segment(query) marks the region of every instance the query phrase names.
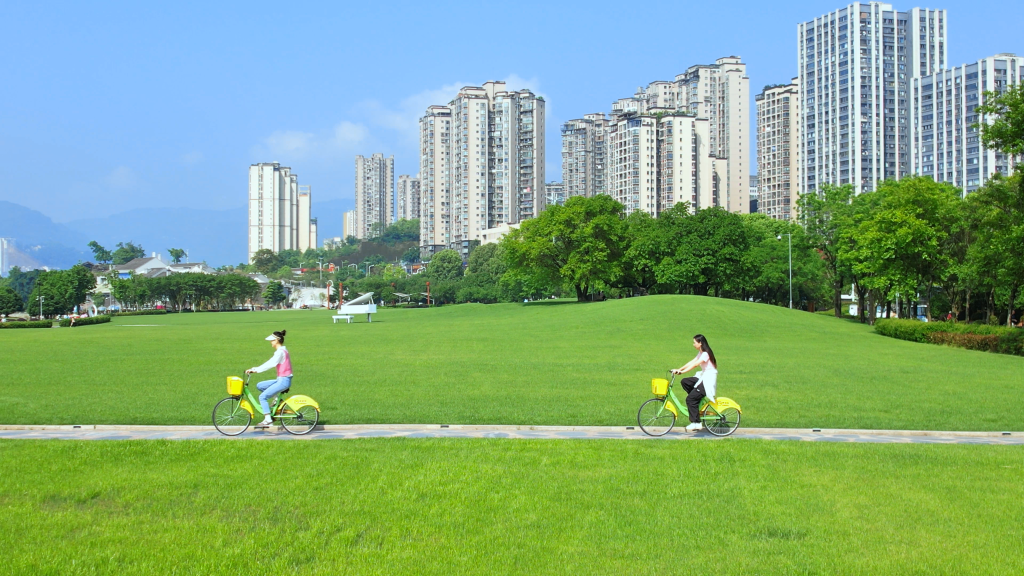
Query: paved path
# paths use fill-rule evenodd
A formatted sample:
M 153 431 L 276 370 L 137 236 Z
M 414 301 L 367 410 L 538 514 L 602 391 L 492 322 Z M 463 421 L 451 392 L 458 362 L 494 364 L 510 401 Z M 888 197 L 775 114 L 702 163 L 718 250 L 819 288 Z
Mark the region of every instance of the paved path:
M 298 439 L 303 440 L 396 437 L 427 438 L 503 438 L 526 439 L 617 439 L 658 440 L 647 436 L 636 427 L 587 427 L 480 425 L 329 425 L 298 438 L 279 428 L 264 430 L 250 429 L 240 436 L 233 438 L 222 436 L 211 426 L 30 426 L 0 425 L 0 439 L 126 440 L 147 439 Z M 748 439 L 881 443 L 894 443 L 1024 445 L 1024 432 L 966 432 L 805 429 L 761 429 L 740 427 L 729 439 Z M 693 434 L 677 429 L 659 440 L 689 440 L 695 439 L 722 440 L 704 432 Z

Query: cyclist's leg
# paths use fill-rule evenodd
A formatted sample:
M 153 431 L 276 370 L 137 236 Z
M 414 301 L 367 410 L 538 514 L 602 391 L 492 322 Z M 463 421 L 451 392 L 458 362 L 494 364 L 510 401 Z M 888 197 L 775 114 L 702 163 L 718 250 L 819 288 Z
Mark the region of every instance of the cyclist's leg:
M 680 379 L 680 384 L 687 394 L 691 393 L 699 379 L 695 377 L 689 377 Z
M 259 383 L 256 387 L 262 391 L 259 397 L 260 404 L 264 414 L 269 416 L 271 411 L 268 400 L 277 393 L 286 389 L 290 386 L 290 378 L 285 377 Z
M 705 397 L 704 385 L 703 384 L 691 389 L 686 398 L 686 402 L 689 415 L 689 419 L 691 423 L 697 423 L 701 422 L 699 415 L 699 407 L 701 399 Z

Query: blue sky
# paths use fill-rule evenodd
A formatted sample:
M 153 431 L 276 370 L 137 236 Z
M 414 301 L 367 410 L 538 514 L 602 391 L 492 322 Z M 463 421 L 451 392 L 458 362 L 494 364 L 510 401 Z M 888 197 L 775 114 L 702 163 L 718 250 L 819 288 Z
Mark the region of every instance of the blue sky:
M 308 3 L 70 3 L 6 2 L 0 44 L 0 152 L 7 168 L 0 182 L 0 198 L 36 209 L 60 222 L 146 207 L 235 208 L 245 204 L 248 164 L 276 160 L 292 167 L 303 184 L 312 184 L 315 201 L 353 197 L 353 155 L 380 152 L 395 156 L 398 174 L 417 172 L 416 120 L 430 103 L 446 103 L 460 86 L 504 79 L 514 88 L 529 88 L 547 98 L 547 171 L 550 181 L 560 176 L 559 123 L 591 112 L 608 111 L 612 100 L 632 94 L 636 87 L 722 56 L 737 55 L 747 61 L 752 91 L 794 77 L 796 24 L 841 6 L 837 3 L 789 3 L 565 2 L 410 3 L 396 1 Z M 1024 53 L 1019 2 L 955 2 L 934 5 L 950 12 L 950 59 L 953 65 L 1001 52 Z M 915 5 L 893 5 L 902 11 Z

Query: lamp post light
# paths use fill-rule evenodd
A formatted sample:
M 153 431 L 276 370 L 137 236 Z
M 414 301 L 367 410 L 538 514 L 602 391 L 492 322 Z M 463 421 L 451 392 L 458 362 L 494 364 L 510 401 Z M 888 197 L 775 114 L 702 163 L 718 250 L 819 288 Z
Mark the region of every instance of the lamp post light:
M 783 234 L 788 237 L 789 259 L 789 308 L 792 309 L 793 307 L 792 288 L 792 246 L 791 233 Z M 782 234 L 777 235 L 777 240 L 781 240 Z

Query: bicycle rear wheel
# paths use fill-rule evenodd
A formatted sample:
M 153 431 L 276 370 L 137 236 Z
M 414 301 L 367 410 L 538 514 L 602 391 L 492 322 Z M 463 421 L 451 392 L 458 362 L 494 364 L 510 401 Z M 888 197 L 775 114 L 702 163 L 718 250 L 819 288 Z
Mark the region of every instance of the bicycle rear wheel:
M 726 408 L 719 412 L 709 405 L 702 410 L 701 419 L 705 427 L 712 435 L 719 436 L 726 436 L 731 434 L 737 429 L 740 422 L 741 413 L 734 408 Z
M 665 406 L 666 398 L 652 398 L 645 402 L 638 411 L 637 422 L 642 431 L 651 436 L 663 436 L 669 432 L 674 426 L 676 419 L 675 414 Z
M 213 423 L 216 429 L 221 433 L 228 436 L 236 436 L 244 432 L 249 426 L 251 422 L 252 416 L 249 412 L 241 407 L 241 399 L 238 397 L 229 397 L 218 402 L 213 410 L 212 417 Z
M 303 435 L 308 433 L 313 430 L 318 421 L 319 411 L 313 406 L 309 405 L 305 405 L 296 410 L 286 406 L 280 413 L 278 417 L 280 422 L 289 433 L 296 435 Z

